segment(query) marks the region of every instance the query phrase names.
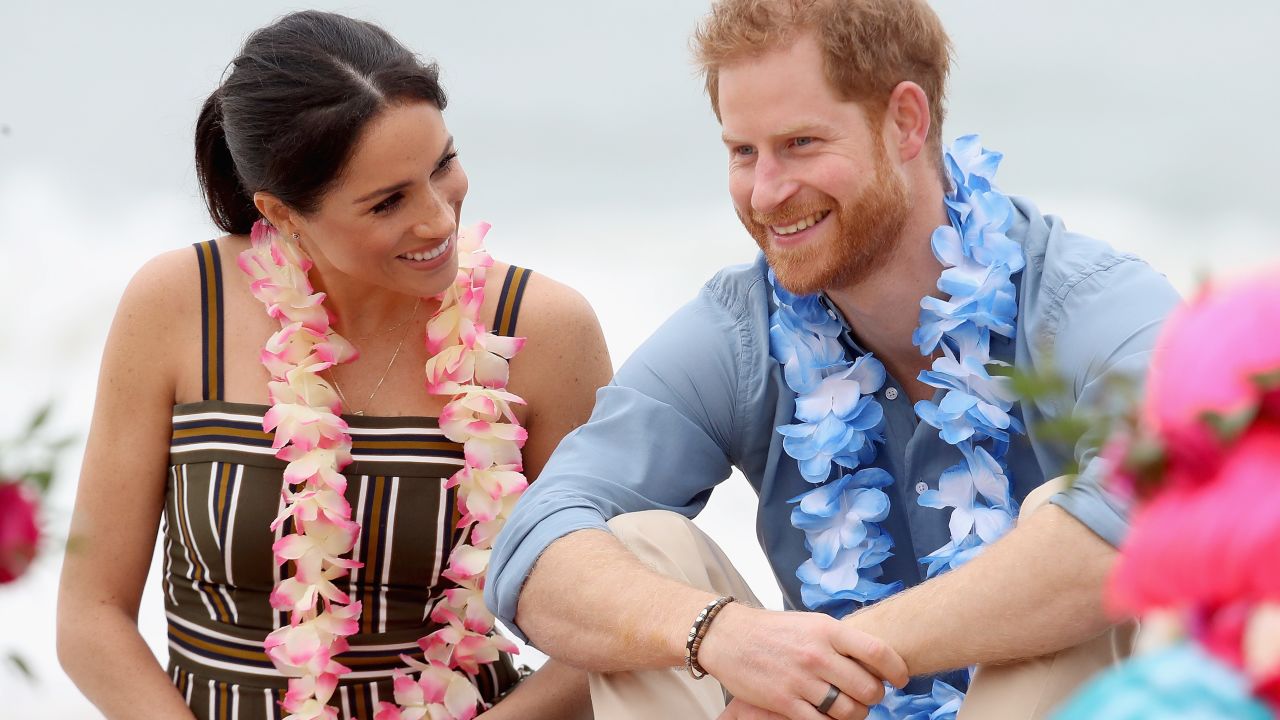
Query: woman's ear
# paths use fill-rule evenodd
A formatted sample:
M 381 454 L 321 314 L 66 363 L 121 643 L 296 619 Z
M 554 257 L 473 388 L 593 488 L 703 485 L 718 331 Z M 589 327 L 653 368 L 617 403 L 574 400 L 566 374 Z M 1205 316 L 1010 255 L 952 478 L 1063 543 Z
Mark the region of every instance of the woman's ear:
M 261 216 L 280 232 L 285 235 L 290 235 L 297 231 L 294 213 L 285 203 L 270 193 L 264 191 L 260 191 L 253 194 L 253 201 Z

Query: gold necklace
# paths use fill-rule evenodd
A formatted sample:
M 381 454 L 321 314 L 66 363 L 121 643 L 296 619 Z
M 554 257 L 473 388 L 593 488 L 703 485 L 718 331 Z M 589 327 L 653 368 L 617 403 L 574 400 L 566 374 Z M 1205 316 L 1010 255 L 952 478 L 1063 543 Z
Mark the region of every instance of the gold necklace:
M 354 341 L 362 341 L 387 334 L 403 326 L 415 317 L 421 302 L 421 297 L 417 297 L 415 304 L 410 313 L 405 319 L 389 328 L 361 337 L 354 337 L 348 338 Z
M 361 409 L 357 410 L 350 404 L 342 390 L 334 372 L 334 367 L 329 368 L 329 376 L 344 408 L 349 409 L 352 415 L 363 416 L 365 411 L 369 406 L 372 400 L 383 384 L 401 350 L 411 327 L 407 327 L 409 321 L 414 318 L 421 301 L 419 297 L 409 317 L 394 327 L 406 326 L 399 342 L 373 391 L 369 395 Z M 383 334 L 390 331 L 383 331 L 372 336 Z

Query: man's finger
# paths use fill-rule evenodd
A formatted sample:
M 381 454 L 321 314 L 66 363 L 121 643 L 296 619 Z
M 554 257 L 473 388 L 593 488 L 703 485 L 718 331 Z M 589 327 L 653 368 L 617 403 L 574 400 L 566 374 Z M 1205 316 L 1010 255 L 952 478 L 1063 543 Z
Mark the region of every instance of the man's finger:
M 834 655 L 818 675 L 829 685 L 818 690 L 816 705 L 820 705 L 829 686 L 835 686 L 842 696 L 846 696 L 855 702 L 868 706 L 878 704 L 884 697 L 884 685 L 882 680 L 861 664 L 843 655 Z
M 860 631 L 843 623 L 833 639 L 836 650 L 861 664 L 873 673 L 898 688 L 905 686 L 909 679 L 908 669 L 904 660 L 884 641 L 870 634 Z
M 795 703 L 787 710 L 787 717 L 791 720 L 831 720 L 832 716 L 819 712 L 815 705 L 803 699 L 797 699 Z
M 826 716 L 838 720 L 864 720 L 869 712 L 869 706 L 854 699 L 842 691 L 831 704 L 826 712 Z

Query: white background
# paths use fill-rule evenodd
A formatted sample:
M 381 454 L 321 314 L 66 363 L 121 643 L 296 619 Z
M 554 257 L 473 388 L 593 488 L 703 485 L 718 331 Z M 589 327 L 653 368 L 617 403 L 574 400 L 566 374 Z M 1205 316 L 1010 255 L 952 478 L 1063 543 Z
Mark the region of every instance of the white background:
M 718 267 L 752 258 L 754 247 L 731 213 L 724 182 L 724 149 L 687 52 L 688 34 L 708 5 L 702 0 L 495 2 L 419 2 L 318 5 L 382 23 L 412 49 L 441 61 L 450 102 L 446 117 L 472 182 L 464 219 L 493 221 L 489 247 L 501 258 L 533 268 L 578 288 L 595 306 L 617 364 Z M 1069 4 L 994 0 L 981 3 L 935 3 L 956 47 L 946 137 L 979 131 L 987 146 L 1007 153 L 1000 185 L 1065 218 L 1068 226 L 1145 256 L 1186 293 L 1204 276 L 1280 267 L 1280 235 L 1273 229 L 1275 172 L 1280 156 L 1274 130 L 1280 107 L 1280 5 L 1262 0 L 1214 3 L 1086 0 Z M 90 415 L 98 359 L 115 303 L 131 274 L 153 254 L 213 236 L 193 176 L 191 137 L 198 110 L 247 33 L 297 5 L 232 0 L 198 5 L 178 2 L 6 2 L 0 6 L 0 401 L 0 433 L 9 434 L 46 398 L 57 400 L 56 428 L 84 437 Z M 89 718 L 98 716 L 61 674 L 52 651 L 59 537 L 64 537 L 78 471 L 79 446 L 67 456 L 48 506 L 49 550 L 26 579 L 0 589 L 0 652 L 22 652 L 41 678 L 36 686 L 0 667 L 0 718 Z M 753 494 L 738 477 L 719 490 L 699 522 L 727 547 L 766 604 L 779 605 L 779 593 L 753 539 Z M 162 607 L 153 582 L 139 622 L 150 643 L 165 656 Z

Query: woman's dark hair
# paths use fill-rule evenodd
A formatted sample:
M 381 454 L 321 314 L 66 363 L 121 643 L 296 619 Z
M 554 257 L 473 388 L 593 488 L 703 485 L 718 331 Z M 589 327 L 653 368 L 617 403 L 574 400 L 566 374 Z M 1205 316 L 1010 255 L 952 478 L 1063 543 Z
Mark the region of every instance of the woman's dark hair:
M 268 191 L 299 212 L 313 211 L 345 165 L 364 127 L 384 108 L 399 101 L 429 101 L 443 111 L 447 102 L 435 63 L 425 64 L 384 30 L 372 24 L 331 13 L 307 11 L 290 14 L 252 34 L 230 66 L 231 72 L 203 105 L 196 127 L 196 170 L 214 224 L 228 233 L 245 234 L 260 216 L 252 201 L 253 192 Z

